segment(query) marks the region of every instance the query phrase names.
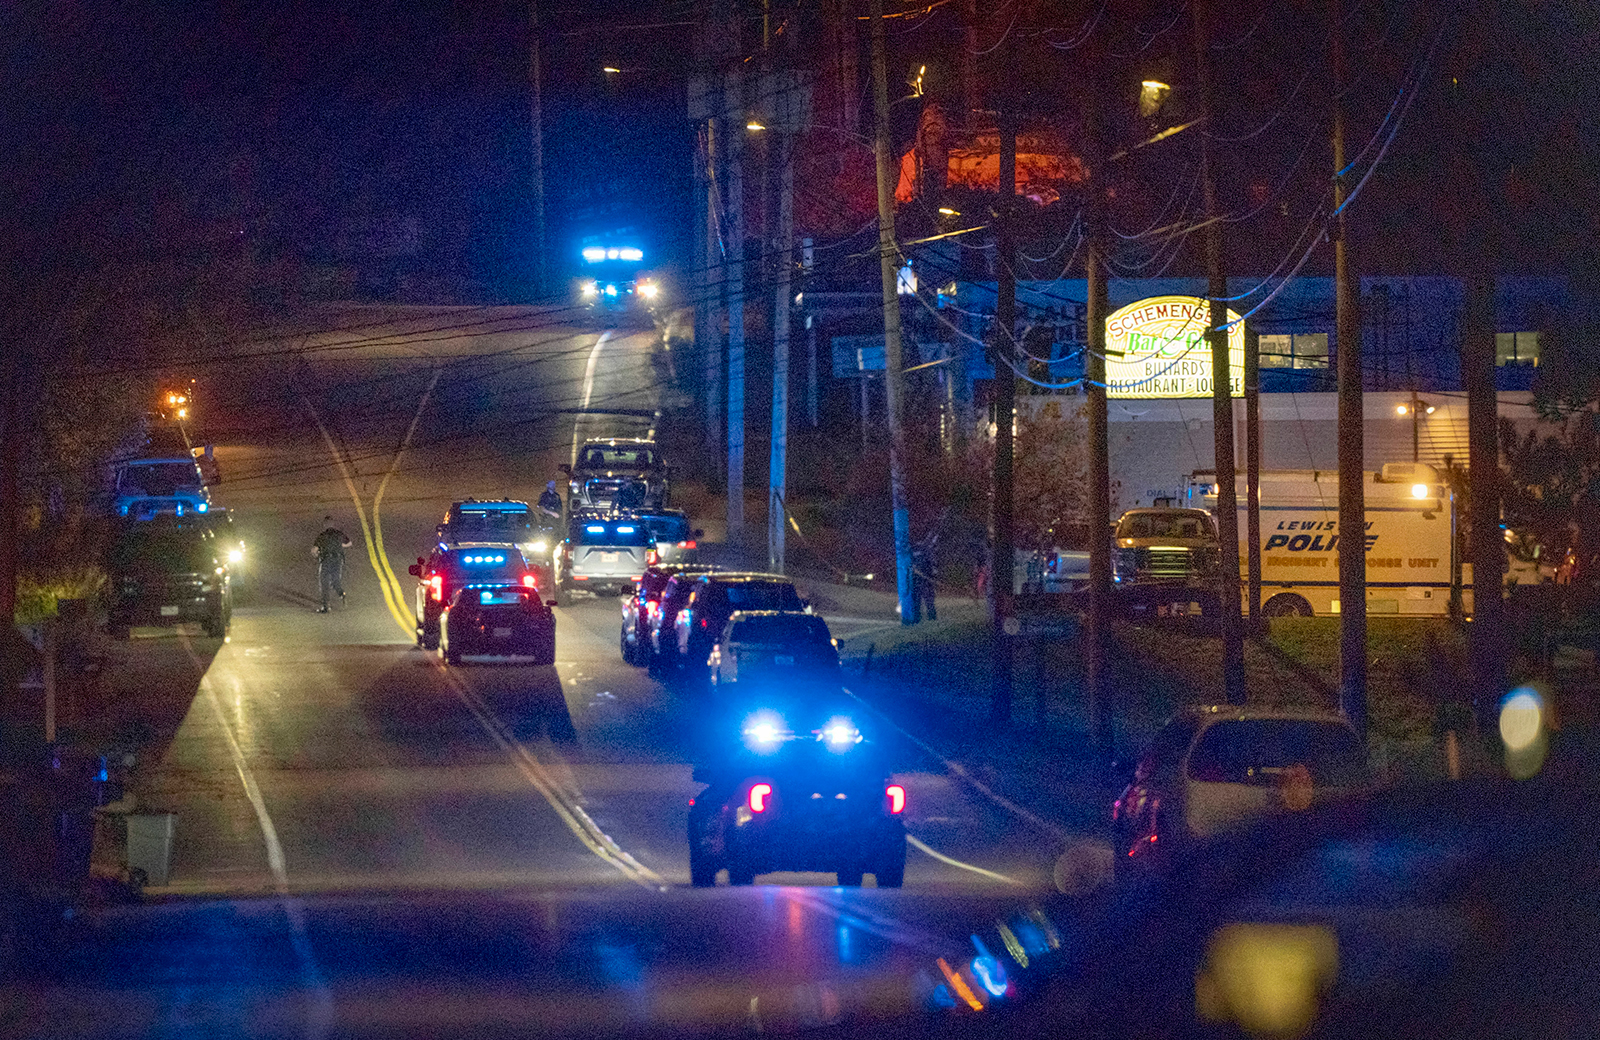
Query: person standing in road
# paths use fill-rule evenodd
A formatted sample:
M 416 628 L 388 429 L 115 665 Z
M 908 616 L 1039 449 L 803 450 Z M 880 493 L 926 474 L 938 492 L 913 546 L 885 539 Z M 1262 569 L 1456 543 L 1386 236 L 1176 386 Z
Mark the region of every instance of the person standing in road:
M 931 534 L 913 549 L 913 623 L 918 622 L 925 618 L 929 621 L 937 621 L 935 584 L 937 573 L 935 558 L 938 539 L 937 532 Z
M 537 506 L 544 514 L 552 519 L 559 520 L 562 512 L 562 501 L 554 481 L 548 481 L 538 500 Z
M 342 531 L 333 526 L 333 516 L 326 516 L 325 521 L 328 525 L 314 540 L 312 551 L 318 562 L 321 603 L 317 613 L 329 613 L 330 593 L 336 594 L 342 602 L 346 598 L 342 583 L 342 572 L 345 550 L 353 543 Z

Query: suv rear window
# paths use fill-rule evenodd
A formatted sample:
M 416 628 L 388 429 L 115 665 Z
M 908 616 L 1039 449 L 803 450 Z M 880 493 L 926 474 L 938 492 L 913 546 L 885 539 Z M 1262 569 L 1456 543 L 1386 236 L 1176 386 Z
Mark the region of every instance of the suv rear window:
M 690 525 L 686 518 L 666 516 L 648 516 L 642 518 L 644 522 L 654 534 L 658 541 L 667 542 L 687 541 L 690 537 Z
M 1190 754 L 1187 771 L 1192 780 L 1266 786 L 1276 785 L 1284 771 L 1300 764 L 1310 771 L 1313 783 L 1319 786 L 1348 787 L 1359 785 L 1365 777 L 1365 755 L 1357 737 L 1350 729 L 1337 723 L 1294 719 L 1248 719 L 1217 723 L 1206 729 Z
M 1169 537 L 1174 538 L 1211 538 L 1215 533 L 1208 517 L 1195 514 L 1136 514 L 1122 519 L 1117 532 L 1119 538 Z
M 451 517 L 444 527 L 445 534 L 455 542 L 479 541 L 522 541 L 532 526 L 530 516 L 526 511 L 464 511 Z
M 787 615 L 746 618 L 740 621 L 733 628 L 731 639 L 736 642 L 786 644 L 829 641 L 829 634 L 823 619 L 811 615 L 793 614 Z
M 653 542 L 649 529 L 643 522 L 582 522 L 574 525 L 573 540 L 577 545 L 594 545 L 636 547 L 649 547 Z
M 803 606 L 792 584 L 775 582 L 750 582 L 725 585 L 727 603 L 734 610 L 744 610 L 803 611 Z

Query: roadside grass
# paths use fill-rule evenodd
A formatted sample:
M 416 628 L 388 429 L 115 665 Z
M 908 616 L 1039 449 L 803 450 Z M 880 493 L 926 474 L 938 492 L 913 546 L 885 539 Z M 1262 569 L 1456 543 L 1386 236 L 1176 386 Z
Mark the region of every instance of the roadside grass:
M 1375 769 L 1409 775 L 1437 775 L 1440 770 L 1436 725 L 1440 706 L 1469 698 L 1464 640 L 1459 630 L 1444 620 L 1372 618 L 1368 631 L 1370 749 Z M 1178 707 L 1222 700 L 1221 646 L 1205 619 L 1172 618 L 1153 623 L 1116 622 L 1112 628 L 1110 653 L 1113 730 L 1120 750 L 1135 747 Z M 870 675 L 913 700 L 985 719 L 991 695 L 989 623 L 980 618 L 937 622 L 864 634 L 841 643 L 848 670 L 859 674 L 870 658 Z M 1245 641 L 1248 698 L 1252 704 L 1338 708 L 1338 618 L 1274 619 L 1265 635 Z M 1089 729 L 1079 637 L 1070 633 L 1052 636 L 1020 636 L 1013 643 L 1014 717 L 1076 744 Z

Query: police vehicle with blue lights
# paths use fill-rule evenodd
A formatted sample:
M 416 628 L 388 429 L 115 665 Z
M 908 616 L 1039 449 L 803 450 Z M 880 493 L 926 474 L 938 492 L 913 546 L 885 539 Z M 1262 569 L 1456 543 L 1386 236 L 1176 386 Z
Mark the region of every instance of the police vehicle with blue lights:
M 688 831 L 691 883 L 698 887 L 712 886 L 724 869 L 731 885 L 750 885 L 758 875 L 775 871 L 832 872 L 841 886 L 859 886 L 870 873 L 879 887 L 899 887 L 903 884 L 906 853 L 904 814 L 907 804 L 905 787 L 893 780 L 880 748 L 861 731 L 839 686 L 788 684 L 721 704 L 721 715 L 737 726 L 710 749 L 709 760 L 695 767 L 692 777 L 706 786 L 689 804 Z
M 524 588 L 541 592 L 538 574 L 527 562 L 521 550 L 516 545 L 455 545 L 439 542 L 427 558 L 421 557 L 407 571 L 417 579 L 415 597 L 417 624 L 416 637 L 418 645 L 430 650 L 439 649 L 441 616 L 460 590 L 467 587 L 500 588 Z
M 563 606 L 572 592 L 582 590 L 601 595 L 619 595 L 632 590 L 648 568 L 658 562 L 654 538 L 647 524 L 634 517 L 584 514 L 571 520 L 568 535 L 556 553 L 554 562 L 556 599 Z
M 211 509 L 211 499 L 200 464 L 193 455 L 169 455 L 124 461 L 116 465 L 113 478 L 112 511 L 114 515 L 131 520 L 148 520 L 158 516 L 182 517 L 203 515 Z
M 662 283 L 644 271 L 645 252 L 637 246 L 612 244 L 600 245 L 586 245 L 582 250 L 583 272 L 578 281 L 578 296 L 581 303 L 591 310 L 612 319 L 628 315 L 651 317 L 662 302 Z
M 469 657 L 520 658 L 536 665 L 553 665 L 555 661 L 555 617 L 539 589 L 516 585 L 475 585 L 469 576 L 468 583 L 457 589 L 440 617 L 439 655 L 449 665 L 461 665 Z

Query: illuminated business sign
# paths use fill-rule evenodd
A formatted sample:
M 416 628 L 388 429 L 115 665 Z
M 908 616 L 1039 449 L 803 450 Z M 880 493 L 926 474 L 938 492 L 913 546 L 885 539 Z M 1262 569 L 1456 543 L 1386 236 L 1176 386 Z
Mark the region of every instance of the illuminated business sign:
M 1213 372 L 1211 348 L 1205 337 L 1211 307 L 1206 299 L 1186 296 L 1161 296 L 1142 300 L 1117 310 L 1107 318 L 1106 372 L 1109 397 L 1128 399 L 1206 398 L 1213 395 Z M 1238 313 L 1227 310 L 1231 396 L 1242 397 L 1245 329 Z

